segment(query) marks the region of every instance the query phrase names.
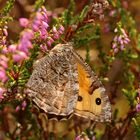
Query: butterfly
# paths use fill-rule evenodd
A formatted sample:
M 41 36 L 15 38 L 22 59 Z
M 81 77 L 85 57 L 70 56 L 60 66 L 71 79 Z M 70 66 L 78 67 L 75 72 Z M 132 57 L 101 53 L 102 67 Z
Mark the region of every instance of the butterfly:
M 66 44 L 59 44 L 54 47 L 46 56 L 40 59 L 35 63 L 33 71 L 26 85 L 25 92 L 28 96 L 38 107 L 44 111 L 49 114 L 53 114 L 57 116 L 69 116 L 70 114 L 74 114 L 81 117 L 96 121 L 102 122 L 111 120 L 111 107 L 108 96 L 106 92 L 104 87 L 92 70 L 90 66 L 82 59 L 80 55 L 77 54 L 73 47 L 72 43 L 68 43 Z

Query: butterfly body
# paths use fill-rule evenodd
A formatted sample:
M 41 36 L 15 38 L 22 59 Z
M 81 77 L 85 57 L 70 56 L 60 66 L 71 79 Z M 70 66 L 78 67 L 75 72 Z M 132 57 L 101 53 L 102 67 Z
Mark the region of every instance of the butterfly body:
M 46 113 L 64 116 L 70 115 L 72 113 L 82 117 L 97 121 L 110 121 L 111 113 L 111 109 L 108 97 L 103 86 L 97 77 L 90 68 L 84 61 L 74 50 L 72 44 L 68 43 L 69 44 L 59 44 L 52 49 L 47 56 L 44 57 L 39 60 L 38 61 L 29 80 L 26 85 L 27 89 L 25 91 L 30 98 L 36 103 L 39 108 L 43 109 Z

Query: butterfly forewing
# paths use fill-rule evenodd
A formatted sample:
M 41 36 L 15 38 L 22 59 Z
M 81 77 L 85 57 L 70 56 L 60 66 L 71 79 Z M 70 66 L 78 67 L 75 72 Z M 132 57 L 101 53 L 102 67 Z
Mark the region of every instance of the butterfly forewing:
M 78 77 L 77 64 L 75 59 L 73 55 L 73 48 L 71 47 L 67 47 L 67 45 L 61 45 L 61 44 L 54 47 L 47 56 L 44 57 L 39 60 L 38 61 L 35 66 L 32 74 L 27 84 L 26 85 L 27 89 L 25 91 L 30 98 L 42 109 L 46 112 L 51 114 L 60 115 L 68 115 L 72 113 L 75 105 L 77 101 L 79 85 L 78 82 Z

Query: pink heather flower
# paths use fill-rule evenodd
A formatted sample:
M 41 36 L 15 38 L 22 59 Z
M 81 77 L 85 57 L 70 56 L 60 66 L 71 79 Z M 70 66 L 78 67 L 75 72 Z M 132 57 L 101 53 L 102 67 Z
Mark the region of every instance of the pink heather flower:
M 9 45 L 8 48 L 8 52 L 14 53 L 16 50 L 17 49 L 17 45 L 15 44 L 11 44 L 13 45 Z
M 47 22 L 42 21 L 42 24 L 45 29 L 46 29 L 50 26 L 47 24 Z
M 26 53 L 19 51 L 15 54 L 13 54 L 13 60 L 16 62 L 18 62 L 28 59 L 28 55 L 27 57 Z
M 49 26 L 48 23 L 48 17 L 46 12 L 47 12 L 45 8 L 46 7 L 41 7 L 43 8 L 40 8 L 36 14 L 36 15 L 33 22 L 32 27 L 33 31 L 41 33 L 40 34 L 40 38 L 43 40 L 47 39 L 48 35 L 48 31 L 47 30 Z
M 32 42 L 27 40 L 26 42 L 22 41 L 24 42 L 21 42 L 23 46 L 25 46 L 31 49 L 33 48 Z M 24 43 L 24 44 L 23 45 L 23 43 Z
M 121 28 L 121 31 L 124 37 L 128 37 L 128 36 L 125 31 L 125 30 Z
M 108 33 L 110 30 L 110 26 L 107 22 L 104 26 L 104 33 Z
M 29 48 L 33 48 L 33 46 L 31 42 L 31 39 L 33 39 L 34 35 L 33 31 L 29 29 L 28 30 L 24 30 L 21 35 L 21 37 L 19 41 L 19 44 L 17 45 L 17 49 L 22 52 L 26 54 L 30 53 L 29 52 Z M 19 59 L 19 57 L 17 58 L 17 53 L 15 56 L 14 54 L 14 59 L 16 56 L 16 60 L 17 59 Z M 20 54 L 23 56 L 26 56 L 22 54 Z
M 47 41 L 47 46 L 50 47 L 51 47 L 52 44 L 50 40 Z
M 119 31 L 118 30 L 116 27 L 114 30 L 115 33 Z
M 22 37 L 21 35 L 22 39 L 26 40 L 30 40 L 33 39 L 34 35 L 33 31 L 29 29 L 28 30 L 24 30 L 22 33 Z
M 121 35 L 117 37 L 117 41 L 120 42 L 122 41 L 122 36 Z
M 58 32 L 55 26 L 54 25 L 52 29 L 53 33 L 58 33 Z
M 44 6 L 42 6 L 41 8 L 42 14 L 43 12 L 46 16 L 46 18 L 49 16 L 51 16 L 49 12 L 49 10 L 48 12 Z
M 51 44 L 52 43 L 55 41 L 50 37 L 47 39 L 50 40 Z
M 116 10 L 111 10 L 109 14 L 109 16 L 113 17 L 116 13 Z
M 22 110 L 24 110 L 26 108 L 27 104 L 27 102 L 25 101 L 23 101 L 21 107 L 22 105 Z
M 120 47 L 121 50 L 124 50 L 125 46 L 122 44 Z
M 26 18 L 20 18 L 19 21 L 21 26 L 23 27 L 27 27 L 29 24 L 29 20 Z
M 20 106 L 18 105 L 15 110 L 17 112 L 20 110 Z
M 2 60 L 0 60 L 1 61 L 0 64 L 3 68 L 7 69 L 8 67 L 8 66 L 7 62 L 6 62 Z
M 35 20 L 40 21 L 44 18 L 43 17 L 41 13 L 41 11 L 36 13 L 36 17 Z
M 0 87 L 0 99 L 3 99 L 3 97 L 4 99 L 3 94 L 6 90 L 4 88 Z
M 117 48 L 115 48 L 114 51 L 114 53 L 118 53 L 119 49 Z
M 118 41 L 118 36 L 116 35 L 113 40 L 116 42 Z
M 9 59 L 4 55 L 0 55 L 0 60 L 2 60 L 6 62 L 8 62 Z
M 2 48 L 1 53 L 3 54 L 7 54 L 8 52 L 8 50 L 6 46 Z
M 8 33 L 6 28 L 4 28 L 3 31 L 4 35 L 7 36 L 8 36 Z
M 20 42 L 20 45 L 19 43 L 17 47 L 18 49 L 18 50 L 25 53 L 26 54 L 30 53 L 29 52 L 29 50 L 26 42 L 26 44 Z
M 112 47 L 114 50 L 117 46 L 117 44 L 115 43 L 113 43 Z
M 19 43 L 17 47 L 18 49 L 19 50 L 25 52 L 27 55 L 29 51 L 29 48 L 33 48 L 33 46 L 31 42 L 32 41 L 22 39 Z
M 33 31 L 37 32 L 39 30 L 39 26 L 38 26 L 35 24 L 33 24 L 32 27 Z
M 59 33 L 62 34 L 63 34 L 64 30 L 65 30 L 63 26 L 61 25 L 58 30 Z
M 78 136 L 74 139 L 77 140 L 81 140 L 84 139 L 80 137 L 82 136 Z
M 129 38 L 124 38 L 124 43 L 127 44 L 131 41 L 130 40 Z
M 40 47 L 40 48 L 43 52 L 47 52 L 47 50 L 48 50 L 46 45 L 41 44 Z
M 8 67 L 8 63 L 7 65 L 8 59 L 5 55 L 0 55 L 0 67 L 1 65 L 0 70 L 2 75 L 6 75 L 5 74 L 5 69 L 9 68 Z M 2 74 L 2 73 L 3 73 L 4 74 Z
M 59 33 L 55 33 L 54 35 L 53 33 L 53 39 L 57 40 L 57 38 L 58 40 L 60 36 Z
M 82 135 L 78 136 L 74 139 L 77 140 L 91 140 L 86 136 L 80 136 Z
M 41 20 L 37 19 L 37 18 L 36 16 L 32 25 L 33 32 L 34 31 L 36 32 L 39 31 L 39 27 L 41 26 Z
M 48 37 L 45 35 L 41 35 L 40 38 L 44 40 Z
M 53 16 L 53 12 L 51 11 L 47 11 L 46 13 L 48 17 L 49 17 Z
M 41 19 L 38 19 L 36 16 L 33 23 L 33 24 L 39 27 L 40 25 L 41 27 Z
M 75 140 L 90 140 L 87 135 L 86 133 L 82 132 L 82 134 L 76 137 Z
M 139 102 L 136 106 L 136 111 L 139 112 L 140 112 L 140 104 Z
M 5 45 L 7 40 L 6 41 L 6 36 L 3 36 L 1 41 L 1 45 Z
M 50 37 L 49 37 L 47 42 L 47 46 L 51 47 L 51 44 L 55 41 Z
M 45 28 L 41 28 L 40 31 L 40 36 L 42 39 L 46 39 L 47 37 L 47 30 Z
M 48 19 L 48 16 L 50 16 L 48 12 L 44 6 L 42 6 L 41 9 L 41 13 L 45 19 Z M 48 21 L 47 20 L 47 22 L 48 22 Z
M 49 22 L 48 13 L 46 13 L 42 12 L 42 18 L 43 16 L 42 21 L 43 21 L 47 23 Z
M 92 140 L 96 140 L 96 137 L 94 136 L 93 135 Z
M 114 53 L 117 53 L 119 50 L 122 51 L 124 50 L 125 46 L 126 45 L 130 42 L 130 38 L 129 40 L 128 36 L 123 28 L 117 29 L 119 28 L 115 28 L 114 32 L 117 34 L 114 38 L 113 41 L 112 47 L 114 51 Z
M 43 6 L 41 7 L 43 12 L 46 13 L 47 13 L 47 11 L 45 7 Z
M 1 80 L 4 84 L 7 80 L 9 78 L 7 77 L 5 69 L 1 68 L 0 69 L 0 82 Z

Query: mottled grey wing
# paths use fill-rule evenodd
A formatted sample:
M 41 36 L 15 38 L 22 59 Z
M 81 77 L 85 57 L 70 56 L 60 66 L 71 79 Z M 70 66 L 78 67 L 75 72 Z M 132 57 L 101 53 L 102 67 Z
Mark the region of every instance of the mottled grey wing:
M 78 77 L 77 64 L 75 59 L 73 55 L 73 49 L 71 45 L 67 44 L 59 44 L 52 49 L 47 56 L 44 57 L 39 60 L 38 61 L 28 82 L 27 81 L 25 93 L 36 103 L 38 107 L 42 109 L 46 112 L 51 114 L 60 115 L 68 115 L 72 113 L 77 101 L 79 85 L 78 82 Z

